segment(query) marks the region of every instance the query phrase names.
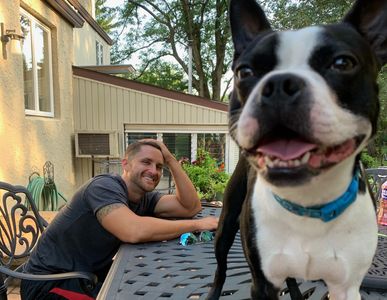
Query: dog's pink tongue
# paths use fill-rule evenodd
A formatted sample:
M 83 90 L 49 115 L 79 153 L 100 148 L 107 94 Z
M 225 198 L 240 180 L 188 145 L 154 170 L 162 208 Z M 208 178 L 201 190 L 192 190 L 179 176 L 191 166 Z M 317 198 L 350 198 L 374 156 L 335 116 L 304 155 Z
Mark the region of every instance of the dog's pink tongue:
M 258 148 L 258 151 L 266 155 L 273 156 L 285 161 L 295 159 L 299 157 L 305 153 L 317 147 L 316 144 L 309 143 L 299 139 L 286 140 L 285 138 L 280 140 L 276 140 L 263 145 Z

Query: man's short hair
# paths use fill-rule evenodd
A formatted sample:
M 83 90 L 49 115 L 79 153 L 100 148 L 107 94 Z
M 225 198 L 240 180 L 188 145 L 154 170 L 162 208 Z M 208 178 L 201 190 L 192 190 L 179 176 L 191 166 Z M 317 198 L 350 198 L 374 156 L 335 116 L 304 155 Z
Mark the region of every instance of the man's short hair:
M 146 145 L 151 146 L 157 149 L 161 152 L 162 152 L 161 148 L 160 147 L 157 143 L 158 142 L 150 141 L 136 141 L 128 145 L 128 146 L 125 152 L 125 158 L 129 160 L 130 160 L 139 152 L 140 152 L 142 146 Z

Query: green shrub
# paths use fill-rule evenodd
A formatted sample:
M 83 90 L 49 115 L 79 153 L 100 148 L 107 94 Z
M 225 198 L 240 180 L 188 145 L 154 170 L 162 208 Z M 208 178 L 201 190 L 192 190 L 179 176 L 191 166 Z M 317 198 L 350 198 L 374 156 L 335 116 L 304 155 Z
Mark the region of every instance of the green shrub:
M 199 197 L 203 200 L 211 201 L 214 200 L 222 200 L 219 198 L 223 193 L 230 176 L 224 171 L 224 164 L 218 165 L 217 161 L 213 158 L 212 158 L 208 152 L 202 149 L 198 149 L 198 159 L 191 163 L 186 159 L 182 161 L 182 166 L 185 171 L 195 187 L 198 193 Z
M 378 160 L 375 158 L 369 155 L 367 152 L 363 151 L 361 154 L 361 160 L 365 168 L 374 168 L 378 167 Z

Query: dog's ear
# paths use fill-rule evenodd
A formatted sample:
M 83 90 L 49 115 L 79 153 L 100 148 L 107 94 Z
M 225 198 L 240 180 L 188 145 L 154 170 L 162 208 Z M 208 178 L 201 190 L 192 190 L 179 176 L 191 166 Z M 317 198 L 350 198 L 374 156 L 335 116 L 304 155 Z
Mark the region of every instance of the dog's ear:
M 235 52 L 234 57 L 238 57 L 246 47 L 256 36 L 260 32 L 271 28 L 269 23 L 263 11 L 260 7 L 255 0 L 231 0 L 229 8 L 230 20 L 231 31 L 234 47 Z
M 351 9 L 344 18 L 343 22 L 351 24 L 356 30 L 368 40 L 378 59 L 381 66 L 387 63 L 387 0 L 357 0 Z

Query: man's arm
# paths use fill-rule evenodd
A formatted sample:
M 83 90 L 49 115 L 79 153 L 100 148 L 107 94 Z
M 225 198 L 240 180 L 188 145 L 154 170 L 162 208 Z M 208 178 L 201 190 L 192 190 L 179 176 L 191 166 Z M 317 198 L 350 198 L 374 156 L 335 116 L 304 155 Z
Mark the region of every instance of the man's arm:
M 96 215 L 99 221 L 104 228 L 123 242 L 133 243 L 137 243 L 153 241 L 160 241 L 173 239 L 178 237 L 182 234 L 186 232 L 209 230 L 216 230 L 218 223 L 218 218 L 212 217 L 208 217 L 200 219 L 184 220 L 167 220 L 151 217 L 145 217 L 139 216 L 132 212 L 128 207 L 123 204 L 111 204 L 99 209 Z
M 162 196 L 155 207 L 155 215 L 159 217 L 191 217 L 197 214 L 201 209 L 201 204 L 196 190 L 192 183 L 180 164 L 170 152 L 163 142 L 157 141 L 162 151 L 166 166 L 168 167 L 173 177 L 176 189 L 176 194 L 166 195 Z

